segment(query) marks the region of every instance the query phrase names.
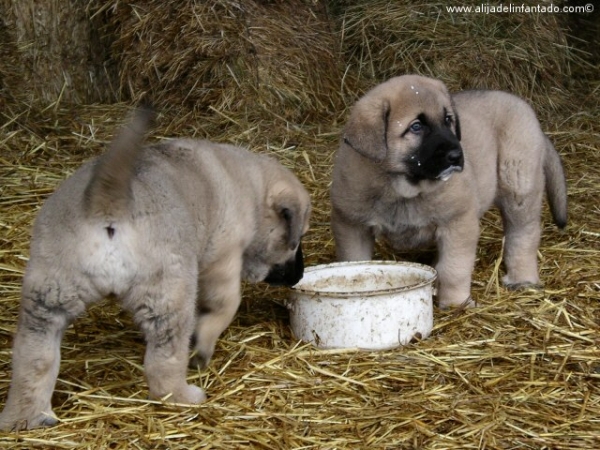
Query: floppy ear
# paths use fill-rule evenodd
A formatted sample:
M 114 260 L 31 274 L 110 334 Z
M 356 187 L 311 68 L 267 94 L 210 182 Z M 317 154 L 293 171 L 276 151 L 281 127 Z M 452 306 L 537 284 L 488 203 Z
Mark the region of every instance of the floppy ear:
M 287 206 L 280 206 L 279 214 L 286 224 L 286 240 L 289 248 L 292 249 L 296 248 L 299 244 L 304 231 L 304 229 L 302 218 L 302 213 L 297 207 L 300 205 L 296 204 L 291 207 Z
M 367 96 L 362 99 L 355 105 L 344 130 L 343 141 L 353 149 L 362 155 L 377 162 L 382 162 L 385 158 L 387 154 L 387 136 L 388 122 L 390 111 L 390 103 L 385 99 L 376 98 L 374 99 Z
M 305 217 L 307 212 L 298 198 L 288 186 L 282 186 L 283 183 L 276 183 L 271 190 L 268 203 L 278 217 L 284 222 L 286 229 L 285 239 L 290 249 L 294 249 L 299 245 L 301 238 L 305 231 Z

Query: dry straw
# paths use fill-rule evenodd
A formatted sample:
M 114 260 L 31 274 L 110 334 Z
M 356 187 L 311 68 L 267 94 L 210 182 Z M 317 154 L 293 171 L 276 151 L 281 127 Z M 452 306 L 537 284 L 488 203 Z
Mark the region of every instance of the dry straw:
M 4 96 L 15 97 L 30 102 L 40 102 L 49 103 L 55 101 L 90 103 L 114 99 L 114 93 L 110 83 L 110 64 L 106 61 L 107 49 L 102 44 L 99 30 L 101 26 L 100 22 L 91 17 L 86 6 L 72 1 L 56 0 L 47 0 L 42 2 L 6 0 L 0 0 L 0 54 L 3 58 L 0 68 L 0 102 Z
M 306 242 L 307 265 L 333 261 L 334 248 L 329 227 L 328 191 L 333 153 L 347 107 L 369 87 L 385 77 L 409 71 L 440 77 L 454 88 L 489 87 L 511 90 L 529 99 L 542 116 L 543 126 L 564 158 L 568 178 L 571 221 L 566 232 L 559 232 L 551 224 L 546 210 L 539 258 L 544 290 L 509 292 L 501 288 L 501 224 L 496 212 L 485 215 L 472 290 L 481 307 L 466 311 L 435 311 L 435 327 L 430 339 L 386 352 L 319 351 L 293 338 L 282 302 L 289 292 L 260 285 L 246 286 L 239 314 L 220 339 L 214 359 L 206 372 L 189 371 L 189 380 L 207 389 L 210 398 L 203 406 L 178 408 L 148 401 L 142 366 L 144 342 L 128 316 L 109 300 L 95 306 L 66 332 L 54 404 L 61 423 L 52 429 L 0 434 L 0 448 L 89 449 L 403 449 L 591 449 L 600 447 L 599 253 L 600 213 L 597 203 L 600 174 L 599 60 L 571 49 L 559 16 L 447 15 L 440 4 L 373 1 L 365 2 L 269 2 L 106 2 L 90 13 L 103 16 L 121 66 L 121 95 L 132 98 L 118 104 L 74 105 L 58 100 L 42 106 L 23 103 L 22 97 L 10 95 L 0 115 L 0 399 L 5 400 L 10 376 L 10 345 L 16 323 L 21 279 L 27 258 L 31 223 L 42 202 L 81 162 L 101 152 L 134 102 L 151 93 L 161 112 L 153 138 L 187 135 L 247 145 L 254 151 L 269 152 L 295 171 L 311 192 L 315 214 Z M 400 257 L 379 246 L 377 258 Z
M 441 79 L 453 90 L 468 89 L 509 89 L 536 103 L 539 112 L 554 114 L 568 102 L 568 92 L 571 88 L 572 66 L 581 63 L 581 56 L 568 46 L 565 30 L 558 25 L 561 18 L 558 14 L 533 13 L 527 14 L 451 14 L 447 12 L 448 3 L 418 0 L 413 2 L 350 2 L 342 15 L 343 24 L 342 47 L 348 63 L 357 74 L 362 85 L 405 73 L 418 73 Z M 523 4 L 536 6 L 540 3 L 528 1 Z M 475 7 L 489 4 L 481 3 L 471 6 Z
M 195 111 L 221 113 L 224 117 L 241 116 L 255 120 L 268 114 L 301 123 L 317 113 L 325 117 L 341 107 L 334 97 L 339 92 L 341 70 L 336 59 L 339 45 L 326 16 L 322 2 L 309 2 L 301 0 L 266 2 L 259 1 L 167 2 L 156 0 L 147 2 L 121 1 L 107 5 L 114 13 L 109 17 L 118 32 L 113 48 L 120 59 L 120 90 L 135 100 L 144 97 L 158 104 L 182 104 Z

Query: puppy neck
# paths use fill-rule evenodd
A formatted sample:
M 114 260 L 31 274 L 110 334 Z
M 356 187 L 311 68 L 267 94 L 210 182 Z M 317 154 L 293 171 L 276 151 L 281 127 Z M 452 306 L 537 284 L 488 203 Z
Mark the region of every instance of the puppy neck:
M 401 198 L 410 199 L 418 197 L 418 196 L 430 193 L 438 189 L 441 182 L 437 180 L 422 180 L 416 183 L 409 181 L 405 175 L 396 175 L 391 177 L 390 188 L 393 192 L 394 196 Z

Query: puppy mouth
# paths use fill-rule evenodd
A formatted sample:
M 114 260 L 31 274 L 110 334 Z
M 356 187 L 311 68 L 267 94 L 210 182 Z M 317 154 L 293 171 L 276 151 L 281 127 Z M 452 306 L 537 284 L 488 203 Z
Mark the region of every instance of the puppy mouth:
M 454 165 L 452 165 L 443 170 L 443 171 L 435 178 L 444 182 L 448 180 L 455 172 L 462 172 L 463 168 L 462 166 Z
M 299 282 L 303 276 L 304 270 L 302 247 L 300 243 L 297 249 L 295 255 L 290 259 L 284 263 L 273 266 L 267 275 L 264 281 L 273 286 L 293 286 Z

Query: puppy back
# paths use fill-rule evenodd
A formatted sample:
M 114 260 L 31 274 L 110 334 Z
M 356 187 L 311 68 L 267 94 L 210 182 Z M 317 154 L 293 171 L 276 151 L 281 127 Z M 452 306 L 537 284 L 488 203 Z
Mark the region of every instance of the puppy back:
M 88 217 L 104 218 L 117 217 L 121 216 L 130 210 L 130 204 L 132 200 L 131 183 L 138 157 L 143 148 L 146 133 L 153 123 L 155 116 L 154 111 L 148 108 L 138 108 L 134 113 L 130 123 L 123 128 L 112 141 L 107 152 L 99 157 L 93 169 L 92 176 L 84 192 L 85 212 Z

